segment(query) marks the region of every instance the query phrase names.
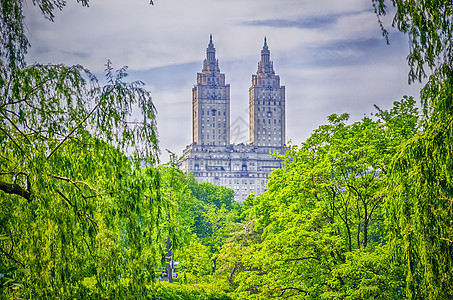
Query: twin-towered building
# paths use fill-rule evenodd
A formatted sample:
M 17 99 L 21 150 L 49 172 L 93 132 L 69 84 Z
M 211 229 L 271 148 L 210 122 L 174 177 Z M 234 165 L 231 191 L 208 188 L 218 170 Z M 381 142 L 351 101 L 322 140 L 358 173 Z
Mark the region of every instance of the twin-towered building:
M 225 74 L 220 73 L 219 63 L 215 56 L 215 50 L 211 35 L 201 73 L 197 73 L 197 83 L 192 90 L 193 126 L 193 143 L 184 150 L 182 159 L 179 166 L 182 170 L 193 173 L 195 178 L 199 182 L 207 181 L 217 185 L 225 186 L 235 190 L 235 201 L 242 201 L 251 193 L 259 194 L 265 191 L 265 187 L 270 173 L 273 169 L 281 167 L 281 161 L 270 155 L 273 151 L 282 154 L 286 151 L 285 138 L 285 87 L 280 85 L 280 78 L 275 73 L 265 37 L 257 72 L 252 77 L 252 84 L 249 90 L 249 144 L 230 144 L 230 85 L 225 83 Z

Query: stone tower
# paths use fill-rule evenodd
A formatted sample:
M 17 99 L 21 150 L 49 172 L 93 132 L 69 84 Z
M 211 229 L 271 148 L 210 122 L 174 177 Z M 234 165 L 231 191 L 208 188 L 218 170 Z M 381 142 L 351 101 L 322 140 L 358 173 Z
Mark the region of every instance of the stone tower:
M 266 37 L 265 36 L 263 49 L 261 51 L 261 59 L 258 64 L 257 74 L 252 75 L 252 84 L 249 90 L 249 121 L 250 143 L 255 146 L 270 148 L 282 148 L 285 144 L 285 87 L 280 85 L 280 77 L 276 75 L 273 67 L 273 63 L 270 59 L 270 52 L 268 48 Z
M 178 165 L 181 170 L 192 173 L 197 182 L 209 182 L 216 185 L 221 185 L 233 190 L 235 201 L 242 201 L 252 194 L 258 195 L 265 192 L 267 183 L 272 170 L 281 168 L 281 160 L 269 153 L 284 154 L 288 149 L 285 145 L 285 87 L 280 85 L 280 78 L 274 72 L 266 39 L 261 54 L 261 60 L 258 65 L 257 75 L 252 75 L 252 85 L 249 90 L 250 118 L 250 143 L 230 144 L 230 86 L 225 83 L 225 75 L 220 72 L 211 35 L 202 72 L 197 74 L 197 83 L 192 90 L 193 116 L 193 143 L 187 146 Z
M 225 83 L 225 74 L 220 73 L 219 64 L 215 56 L 215 50 L 211 35 L 201 73 L 197 73 L 197 84 L 193 87 L 192 92 L 193 122 L 193 143 L 198 145 L 219 146 L 224 146 L 229 145 L 230 139 L 230 85 Z

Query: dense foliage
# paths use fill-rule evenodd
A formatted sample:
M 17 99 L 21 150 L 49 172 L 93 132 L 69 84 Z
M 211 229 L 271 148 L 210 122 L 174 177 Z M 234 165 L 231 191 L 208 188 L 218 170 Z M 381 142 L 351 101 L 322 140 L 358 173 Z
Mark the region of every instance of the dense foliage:
M 405 97 L 388 110 L 381 109 L 357 122 L 350 122 L 348 114 L 333 115 L 304 142 L 280 156 L 285 167 L 272 173 L 266 192 L 256 197 L 252 195 L 241 204 L 234 203 L 232 190 L 207 183 L 197 183 L 193 177 L 177 169 L 178 160 L 173 154 L 168 164 L 159 166 L 155 112 L 150 95 L 141 82 L 127 82 L 126 67 L 114 72 L 110 61 L 106 65 L 106 86 L 101 86 L 93 75 L 82 66 L 46 65 L 27 65 L 24 60 L 28 45 L 23 20 L 21 0 L 1 0 L 0 35 L 0 292 L 0 298 L 161 299 L 257 299 L 280 298 L 307 299 L 449 299 L 453 297 L 453 210 L 452 148 L 453 136 L 452 4 L 450 0 L 432 1 L 372 0 L 378 19 L 388 12 L 387 2 L 396 7 L 393 25 L 410 37 L 409 81 L 429 79 L 421 93 L 422 114 L 418 112 L 413 98 Z M 50 21 L 54 18 L 53 11 L 64 7 L 65 0 L 35 0 L 35 4 Z M 132 110 L 141 112 L 141 119 L 132 119 Z M 389 37 L 381 22 L 384 36 Z

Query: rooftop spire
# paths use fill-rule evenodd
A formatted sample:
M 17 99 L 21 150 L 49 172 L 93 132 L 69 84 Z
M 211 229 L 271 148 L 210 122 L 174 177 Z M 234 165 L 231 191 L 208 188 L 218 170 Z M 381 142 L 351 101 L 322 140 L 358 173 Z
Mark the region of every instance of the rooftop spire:
M 271 61 L 270 60 L 270 52 L 268 48 L 267 42 L 267 38 L 265 35 L 264 40 L 264 45 L 262 50 L 261 51 L 261 61 L 259 62 L 258 69 L 258 74 L 262 73 L 269 74 L 274 74 L 273 65 Z
M 210 34 L 210 41 L 208 46 L 211 47 L 215 46 L 213 44 L 212 38 L 212 34 Z
M 203 72 L 204 71 L 219 71 L 218 68 L 218 63 L 215 57 L 215 53 L 216 51 L 213 42 L 212 38 L 212 34 L 210 34 L 210 38 L 208 46 L 206 50 L 206 58 L 204 62 Z

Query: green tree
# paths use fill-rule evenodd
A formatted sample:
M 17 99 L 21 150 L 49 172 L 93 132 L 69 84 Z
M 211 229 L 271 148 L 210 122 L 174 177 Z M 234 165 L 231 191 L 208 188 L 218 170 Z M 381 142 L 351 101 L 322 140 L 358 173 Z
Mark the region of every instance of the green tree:
M 152 164 L 158 161 L 157 131 L 155 120 L 155 111 L 150 95 L 141 82 L 126 83 L 126 67 L 114 72 L 109 61 L 106 66 L 107 85 L 101 86 L 90 72 L 81 66 L 45 65 L 26 65 L 23 58 L 29 46 L 25 33 L 22 9 L 23 0 L 10 1 L 2 0 L 0 18 L 0 145 L 0 206 L 0 270 L 9 270 L 10 276 L 24 286 L 16 292 L 8 287 L 1 290 L 2 296 L 34 298 L 81 298 L 90 294 L 100 298 L 112 298 L 143 294 L 146 285 L 154 276 L 156 260 L 160 255 L 159 223 L 166 204 L 160 194 L 158 172 L 150 168 L 142 170 L 140 164 Z M 39 0 L 32 3 L 38 5 L 46 18 L 53 20 L 53 10 L 62 8 L 66 2 Z M 142 113 L 141 119 L 131 118 L 133 109 Z M 77 1 L 86 6 L 89 1 Z
M 170 152 L 170 162 L 167 164 L 158 168 L 161 175 L 161 182 L 160 186 L 166 207 L 166 217 L 161 220 L 161 231 L 163 235 L 167 234 L 165 245 L 165 252 L 166 270 L 168 281 L 171 283 L 174 279 L 168 274 L 172 274 L 174 269 L 174 252 L 181 247 L 192 242 L 192 238 L 195 214 L 194 208 L 199 207 L 199 200 L 192 196 L 189 185 L 193 180 L 176 167 L 177 163 L 176 156 Z
M 236 279 L 237 274 L 246 271 L 246 267 L 244 263 L 244 258 L 249 257 L 255 249 L 254 245 L 261 243 L 262 227 L 255 226 L 258 219 L 257 213 L 253 208 L 254 195 L 250 195 L 244 201 L 240 218 L 231 223 L 228 230 L 228 235 L 221 246 L 216 260 L 217 266 L 214 277 L 219 288 L 229 291 L 235 290 L 238 286 Z
M 273 172 L 268 184 L 268 191 L 254 199 L 253 206 L 259 217 L 258 225 L 263 227 L 262 243 L 252 245 L 251 255 L 242 258 L 246 270 L 236 276 L 238 296 L 246 298 L 255 293 L 258 298 L 295 296 L 308 299 L 337 298 L 355 295 L 355 299 L 375 297 L 383 299 L 398 297 L 402 282 L 397 264 L 390 268 L 384 264 L 389 260 L 388 249 L 378 246 L 385 242 L 385 235 L 382 208 L 388 177 L 389 164 L 395 148 L 400 143 L 417 132 L 417 111 L 412 98 L 405 98 L 388 111 L 379 110 L 376 121 L 366 117 L 361 121 L 346 125 L 348 114 L 329 116 L 329 125 L 324 125 L 317 129 L 308 140 L 299 147 L 294 147 L 283 156 L 284 168 Z
M 453 267 L 451 258 L 453 253 L 452 222 L 452 208 L 451 204 L 453 183 L 451 179 L 452 158 L 453 98 L 453 56 L 452 50 L 453 6 L 450 0 L 432 1 L 417 1 L 393 0 L 389 2 L 396 7 L 393 25 L 409 36 L 410 50 L 408 57 L 409 70 L 409 81 L 422 80 L 429 74 L 428 80 L 421 93 L 421 99 L 426 121 L 423 125 L 424 130 L 403 144 L 395 156 L 392 171 L 392 183 L 387 209 L 391 239 L 395 257 L 400 257 L 406 266 L 407 287 L 406 291 L 409 298 L 424 299 L 447 299 L 452 297 Z M 385 14 L 387 10 L 385 0 L 373 0 L 378 16 Z
M 212 274 L 212 267 L 211 252 L 209 248 L 201 243 L 198 239 L 194 236 L 191 241 L 182 247 L 177 253 L 177 258 L 180 263 L 178 266 L 178 276 L 181 282 L 187 284 L 195 284 L 206 281 L 208 275 Z

